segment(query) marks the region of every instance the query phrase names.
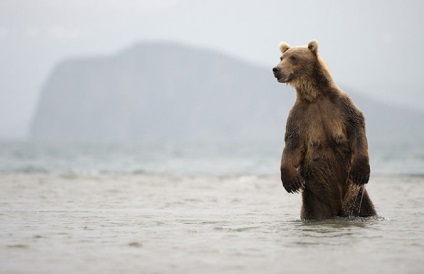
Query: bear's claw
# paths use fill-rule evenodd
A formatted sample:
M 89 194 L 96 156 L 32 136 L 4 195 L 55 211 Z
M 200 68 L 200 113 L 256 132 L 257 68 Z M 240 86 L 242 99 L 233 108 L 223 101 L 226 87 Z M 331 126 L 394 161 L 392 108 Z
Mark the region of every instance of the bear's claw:
M 298 193 L 303 185 L 303 178 L 299 175 L 290 180 L 282 180 L 283 184 L 283 186 L 288 193 Z
M 369 180 L 370 176 L 370 167 L 368 161 L 368 159 L 357 159 L 357 160 L 353 162 L 352 166 L 350 171 L 349 178 L 353 183 L 360 185 L 367 184 Z
M 354 183 L 360 185 L 367 184 L 369 180 L 370 176 L 369 172 L 363 175 L 360 175 L 355 173 L 351 173 L 349 176 L 350 180 Z

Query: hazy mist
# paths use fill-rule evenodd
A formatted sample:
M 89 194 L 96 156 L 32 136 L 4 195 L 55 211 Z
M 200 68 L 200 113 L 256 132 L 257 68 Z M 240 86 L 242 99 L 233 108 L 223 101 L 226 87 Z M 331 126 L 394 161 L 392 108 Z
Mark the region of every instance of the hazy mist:
M 270 70 L 278 61 L 279 54 L 277 46 L 282 39 L 293 45 L 305 44 L 312 39 L 318 39 L 320 43 L 320 53 L 329 65 L 338 85 L 349 87 L 362 94 L 395 105 L 424 110 L 421 102 L 424 98 L 421 78 L 424 71 L 424 56 L 421 52 L 424 47 L 424 34 L 422 30 L 424 5 L 423 1 L 263 1 L 249 2 L 237 0 L 223 1 L 166 0 L 160 1 L 82 1 L 44 0 L 40 1 L 18 0 L 2 0 L 0 4 L 0 113 L 0 137 L 21 137 L 26 136 L 42 90 L 56 65 L 69 57 L 109 55 L 127 48 L 136 43 L 151 41 L 173 41 L 200 48 L 209 48 Z M 258 90 L 265 97 L 265 92 Z
M 237 141 L 256 140 L 282 142 L 286 116 L 294 101 L 294 91 L 291 87 L 277 83 L 269 69 L 247 63 L 212 50 L 202 50 L 175 43 L 141 43 L 114 55 L 85 58 L 75 58 L 66 60 L 57 65 L 44 86 L 31 127 L 31 137 L 65 140 L 109 140 L 116 141 L 139 140 L 195 141 L 206 140 L 224 140 Z M 368 128 L 368 137 L 372 143 L 386 141 L 416 141 L 416 136 L 424 136 L 424 113 L 386 105 L 350 89 L 349 93 L 366 115 Z

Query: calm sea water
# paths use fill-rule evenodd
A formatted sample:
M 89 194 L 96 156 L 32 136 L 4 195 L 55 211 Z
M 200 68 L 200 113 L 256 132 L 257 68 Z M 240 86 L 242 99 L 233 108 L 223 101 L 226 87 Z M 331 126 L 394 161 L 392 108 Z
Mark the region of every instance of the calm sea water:
M 289 195 L 283 191 L 278 174 L 281 144 L 262 143 L 195 143 L 175 144 L 155 142 L 126 144 L 23 141 L 1 141 L 0 146 L 0 273 L 291 273 L 422 273 L 424 268 L 424 155 L 420 146 L 380 146 L 371 151 L 373 175 L 367 187 L 380 217 L 367 219 L 337 219 L 321 222 L 300 222 L 299 217 L 301 201 L 299 195 Z

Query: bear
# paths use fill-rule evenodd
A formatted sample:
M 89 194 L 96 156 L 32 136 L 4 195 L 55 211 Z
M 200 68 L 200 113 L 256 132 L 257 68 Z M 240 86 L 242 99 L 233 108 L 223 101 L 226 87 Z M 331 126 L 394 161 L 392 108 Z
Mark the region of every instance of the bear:
M 364 115 L 355 105 L 349 95 L 340 89 L 335 83 L 326 64 L 318 53 L 318 43 L 315 39 L 306 46 L 291 47 L 286 43 L 281 41 L 279 48 L 282 54 L 278 65 L 273 68 L 273 73 L 278 82 L 288 84 L 296 90 L 296 100 L 288 115 L 284 140 L 285 144 L 282 155 L 280 168 L 282 185 L 288 193 L 296 193 L 301 192 L 302 197 L 301 220 L 305 221 L 314 220 L 322 220 L 339 217 L 365 217 L 376 216 L 376 211 L 365 187 L 369 180 L 370 174 L 370 168 Z

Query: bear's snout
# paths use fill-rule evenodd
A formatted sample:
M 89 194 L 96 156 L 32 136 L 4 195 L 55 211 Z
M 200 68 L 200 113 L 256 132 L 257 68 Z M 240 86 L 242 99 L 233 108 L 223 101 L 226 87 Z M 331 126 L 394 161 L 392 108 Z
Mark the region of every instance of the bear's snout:
M 279 72 L 280 72 L 279 68 L 278 67 L 274 67 L 272 70 L 274 75 L 276 78 L 280 78 Z
M 283 70 L 278 66 L 277 66 L 272 69 L 275 78 L 277 78 L 278 82 L 283 83 L 287 83 L 293 79 L 294 75 L 294 73 L 292 72 L 286 72 Z

